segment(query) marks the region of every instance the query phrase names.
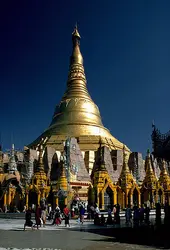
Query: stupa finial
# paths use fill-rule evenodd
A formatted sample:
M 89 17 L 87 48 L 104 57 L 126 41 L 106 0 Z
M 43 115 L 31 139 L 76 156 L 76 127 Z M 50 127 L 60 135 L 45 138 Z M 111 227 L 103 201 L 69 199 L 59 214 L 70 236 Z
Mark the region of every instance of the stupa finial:
M 74 30 L 72 34 L 72 38 L 74 42 L 75 38 L 77 38 L 79 41 L 81 38 L 81 37 L 78 31 L 78 29 L 77 22 L 76 22 Z M 73 43 L 73 45 L 74 45 L 74 44 Z

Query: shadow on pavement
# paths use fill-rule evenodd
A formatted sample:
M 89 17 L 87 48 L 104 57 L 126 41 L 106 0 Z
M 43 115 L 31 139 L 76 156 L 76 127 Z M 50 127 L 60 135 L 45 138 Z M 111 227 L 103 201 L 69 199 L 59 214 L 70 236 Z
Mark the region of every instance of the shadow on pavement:
M 95 229 L 81 228 L 79 231 L 92 233 L 108 237 L 109 238 L 104 238 L 99 240 L 95 240 L 95 238 L 93 241 L 114 242 L 124 243 L 131 244 L 147 246 L 164 249 L 170 249 L 170 239 L 169 228 L 168 228 L 163 225 L 160 226 L 156 228 L 152 226 L 148 227 L 146 226 L 135 228 L 126 227 L 120 228 L 111 227 L 113 228 L 102 227 L 104 228 Z M 76 231 L 78 230 L 73 228 L 72 231 Z

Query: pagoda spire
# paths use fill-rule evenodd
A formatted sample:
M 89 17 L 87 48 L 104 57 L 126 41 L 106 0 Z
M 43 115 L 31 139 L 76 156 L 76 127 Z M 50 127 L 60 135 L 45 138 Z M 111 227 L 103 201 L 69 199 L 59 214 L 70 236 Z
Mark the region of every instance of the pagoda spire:
M 81 98 L 85 98 L 90 100 L 91 101 L 92 101 L 86 86 L 86 78 L 84 70 L 83 61 L 83 57 L 80 50 L 80 41 L 81 37 L 78 30 L 77 25 L 76 25 L 73 32 L 72 33 L 72 53 L 70 59 L 70 64 L 68 77 L 67 84 L 67 89 L 62 99 L 62 101 L 66 98 L 76 98 L 74 97 Z
M 58 183 L 59 183 L 59 187 L 65 191 L 67 190 L 68 184 L 66 175 L 64 165 L 64 158 L 62 154 L 60 158 L 60 164 L 61 170 L 60 174 L 61 172 L 60 177 Z
M 145 166 L 146 171 L 146 175 L 154 175 L 154 173 L 151 162 L 150 150 L 148 148 L 147 152 L 146 161 L 146 168 Z
M 134 181 L 133 175 L 129 168 L 128 163 L 128 154 L 127 156 L 125 149 L 126 151 L 125 145 L 123 145 L 123 164 L 121 173 L 119 178 L 121 187 L 125 190 L 127 190 L 127 188 L 130 188 L 132 184 L 135 180 Z
M 162 185 L 167 188 L 169 186 L 170 182 L 170 177 L 168 173 L 166 167 L 166 163 L 164 159 L 162 162 L 162 167 L 159 180 Z
M 72 52 L 70 58 L 69 72 L 68 74 L 66 91 L 61 99 L 60 103 L 56 107 L 52 119 L 50 126 L 32 143 L 28 146 L 33 148 L 40 143 L 42 138 L 47 137 L 46 145 L 51 145 L 52 141 L 56 141 L 56 136 L 69 137 L 76 137 L 74 138 L 83 137 L 87 137 L 88 141 L 95 137 L 97 140 L 97 144 L 99 143 L 99 139 L 102 137 L 104 143 L 108 145 L 111 149 L 122 148 L 122 143 L 112 136 L 109 130 L 103 126 L 103 125 L 99 109 L 92 99 L 88 91 L 86 78 L 83 63 L 83 57 L 81 53 L 80 47 L 80 43 L 81 37 L 77 25 L 76 25 L 72 33 Z M 130 151 L 126 146 L 126 151 L 130 152 Z M 94 143 L 90 142 L 90 147 Z
M 162 162 L 162 171 L 161 171 L 163 175 L 168 175 L 166 167 L 166 163 L 164 159 Z

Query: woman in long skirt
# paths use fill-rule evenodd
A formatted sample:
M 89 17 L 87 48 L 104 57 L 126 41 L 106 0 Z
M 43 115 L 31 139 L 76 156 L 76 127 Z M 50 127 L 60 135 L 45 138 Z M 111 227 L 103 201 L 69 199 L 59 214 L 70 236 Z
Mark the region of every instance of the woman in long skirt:
M 35 218 L 36 224 L 35 224 L 37 227 L 38 230 L 40 225 L 41 227 L 41 209 L 39 205 L 37 205 L 36 208 L 35 214 Z
M 33 230 L 33 223 L 31 219 L 31 208 L 28 208 L 27 212 L 26 210 L 25 218 L 24 231 L 25 231 L 26 226 L 31 227 Z
M 69 222 L 70 212 L 66 205 L 65 204 L 63 211 L 64 216 L 65 220 L 65 225 L 67 228 L 67 225 L 70 226 Z

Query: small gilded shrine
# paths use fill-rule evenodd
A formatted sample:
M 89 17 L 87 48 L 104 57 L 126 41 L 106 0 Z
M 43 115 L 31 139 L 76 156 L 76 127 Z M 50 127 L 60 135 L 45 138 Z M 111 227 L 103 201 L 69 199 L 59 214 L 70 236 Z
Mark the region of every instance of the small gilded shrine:
M 72 34 L 72 53 L 70 59 L 70 63 L 66 90 L 60 102 L 56 105 L 50 126 L 35 140 L 24 148 L 22 152 L 14 149 L 14 144 L 10 152 L 4 152 L 0 149 L 0 209 L 17 209 L 22 210 L 23 205 L 30 206 L 40 204 L 44 202 L 51 205 L 54 209 L 58 205 L 62 207 L 64 205 L 72 206 L 74 202 L 83 201 L 92 204 L 97 204 L 101 210 L 107 210 L 108 206 L 112 206 L 117 203 L 123 208 L 135 205 L 142 206 L 140 205 L 147 202 L 154 208 L 156 201 L 164 205 L 165 199 L 170 201 L 170 186 L 169 165 L 165 160 L 157 161 L 155 155 L 148 152 L 145 161 L 140 153 L 131 151 L 127 146 L 114 137 L 108 129 L 104 127 L 98 106 L 94 103 L 87 89 L 87 82 L 83 62 L 83 57 L 80 50 L 80 35 L 76 26 Z M 153 138 L 158 138 L 156 132 L 154 132 Z

